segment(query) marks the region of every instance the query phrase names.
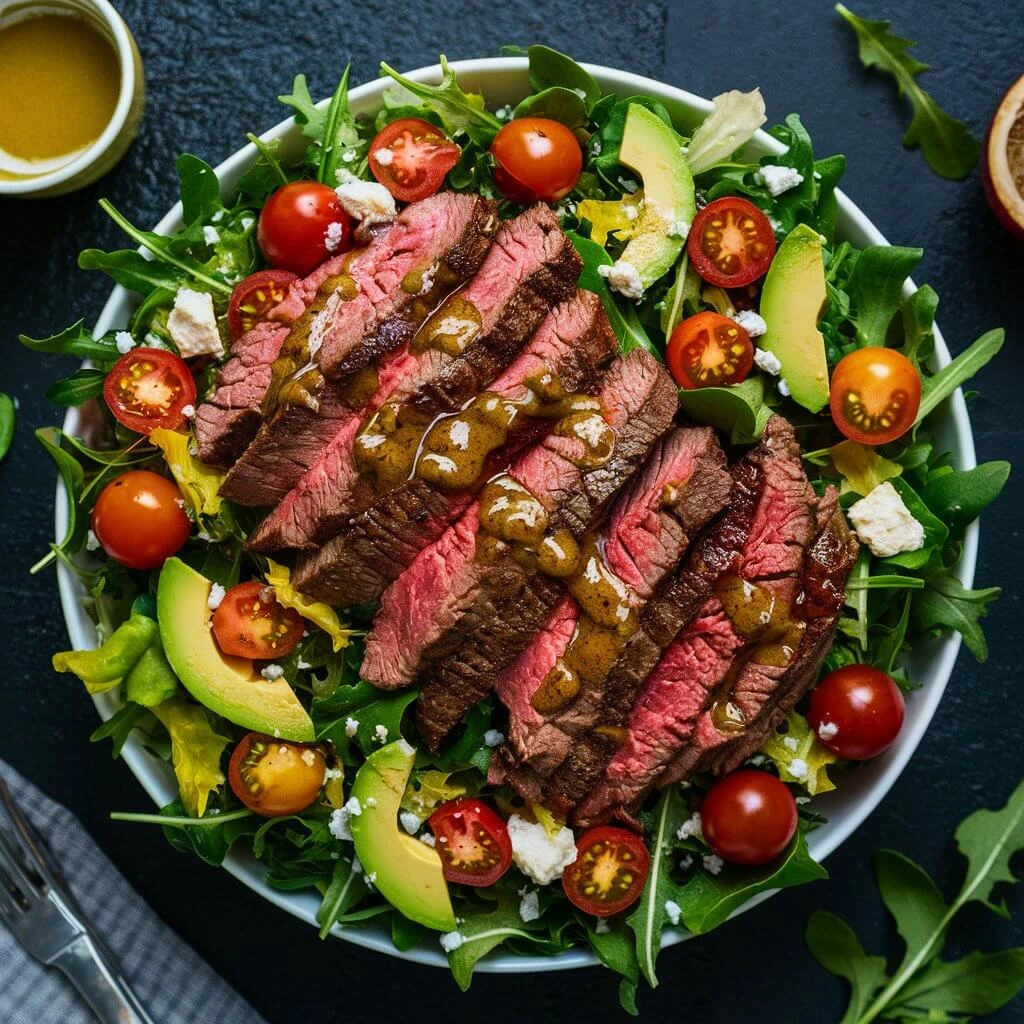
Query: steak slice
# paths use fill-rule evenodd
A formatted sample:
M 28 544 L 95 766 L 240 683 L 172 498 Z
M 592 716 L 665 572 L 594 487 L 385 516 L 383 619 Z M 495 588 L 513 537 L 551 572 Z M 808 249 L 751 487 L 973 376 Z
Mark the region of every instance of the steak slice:
M 259 323 L 231 345 L 231 358 L 217 371 L 214 393 L 198 408 L 194 424 L 199 460 L 204 463 L 224 468 L 232 466 L 255 436 L 262 422 L 260 407 L 271 379 L 271 368 L 290 329 L 282 323 Z
M 307 470 L 325 445 L 363 405 L 374 389 L 361 380 L 354 389 L 348 376 L 405 345 L 439 301 L 481 267 L 497 222 L 494 203 L 480 197 L 444 192 L 406 207 L 392 223 L 375 235 L 367 247 L 329 260 L 303 281 L 294 283 L 271 317 L 294 321 L 275 364 L 262 411 L 265 422 L 254 441 L 228 474 L 220 494 L 243 505 L 268 506 L 277 503 Z
M 449 560 L 446 571 L 463 579 L 455 626 L 450 627 L 435 613 L 435 605 L 445 603 L 448 595 L 436 589 L 429 575 L 433 549 L 428 548 L 385 594 L 363 666 L 364 677 L 379 685 L 401 685 L 416 678 L 423 684 L 416 715 L 419 729 L 431 749 L 436 749 L 447 732 L 489 691 L 497 675 L 519 654 L 546 619 L 563 593 L 559 581 L 525 567 L 508 554 L 477 557 L 475 546 L 462 549 L 460 561 Z M 593 468 L 579 468 L 584 447 L 580 439 L 551 435 L 515 461 L 508 474 L 543 505 L 551 529 L 564 529 L 580 540 L 591 531 L 616 493 L 640 466 L 659 437 L 669 428 L 678 406 L 675 387 L 661 366 L 645 352 L 635 351 L 616 361 L 604 378 L 599 394 L 605 420 L 614 430 L 615 450 L 606 464 Z M 392 595 L 415 586 L 422 596 L 415 621 L 406 625 L 398 620 L 391 606 Z M 404 650 L 407 660 L 404 675 L 388 671 L 397 647 Z M 466 513 L 474 532 L 479 506 L 474 504 Z
M 502 224 L 480 270 L 466 286 L 436 309 L 409 346 L 381 370 L 379 388 L 361 416 L 349 416 L 294 487 L 262 524 L 249 543 L 254 550 L 270 550 L 283 547 L 313 548 L 337 533 L 353 515 L 361 513 L 379 496 L 370 478 L 360 474 L 355 460 L 354 439 L 387 399 L 395 424 L 410 417 L 422 421 L 458 409 L 484 388 L 506 367 L 555 304 L 573 293 L 581 265 L 578 256 L 547 206 L 538 206 Z M 301 566 L 299 570 L 309 584 L 311 575 Z
M 634 613 L 641 609 L 687 549 L 697 533 L 726 506 L 732 486 L 724 454 L 711 428 L 677 428 L 661 439 L 648 461 L 617 498 L 597 539 L 607 566 L 624 586 Z M 582 612 L 573 599 L 562 600 L 540 633 L 495 683 L 496 692 L 509 709 L 509 740 L 516 754 L 512 760 L 527 763 L 534 772 L 549 773 L 568 756 L 575 736 L 599 723 L 605 680 L 600 668 L 590 667 L 577 696 L 562 708 L 544 715 L 534 707 L 534 699 L 550 673 L 558 669 L 581 623 Z
M 355 517 L 345 530 L 315 553 L 300 557 L 294 578 L 303 593 L 338 607 L 375 602 L 423 548 L 439 539 L 449 524 L 466 509 L 479 485 L 508 461 L 509 444 L 493 452 L 472 488 L 450 491 L 413 476 L 377 500 L 369 509 Z M 521 354 L 487 390 L 513 402 L 526 400 L 531 393 L 528 382 L 544 373 L 554 373 L 566 392 L 579 393 L 593 386 L 602 367 L 610 361 L 616 351 L 617 341 L 597 294 L 578 290 L 573 297 L 553 309 Z M 521 416 L 514 420 L 508 441 L 519 446 L 549 430 L 552 422 Z

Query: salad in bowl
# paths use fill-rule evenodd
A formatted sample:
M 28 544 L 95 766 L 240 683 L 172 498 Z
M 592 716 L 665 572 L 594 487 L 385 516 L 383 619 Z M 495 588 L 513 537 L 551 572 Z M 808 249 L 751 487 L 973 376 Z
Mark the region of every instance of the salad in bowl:
M 106 271 L 120 286 L 120 318 L 91 333 L 80 322 L 29 347 L 87 360 L 48 394 L 73 410 L 64 429 L 39 432 L 63 477 L 56 559 L 69 606 L 87 610 L 96 632 L 53 660 L 95 694 L 106 719 L 93 738 L 111 740 L 160 798 L 160 813 L 115 816 L 162 826 L 170 843 L 276 889 L 283 906 L 314 909 L 319 929 L 430 961 L 445 958 L 463 988 L 482 957 L 535 970 L 599 960 L 620 973 L 626 1007 L 665 943 L 710 930 L 760 895 L 826 877 L 819 861 L 861 820 L 914 749 L 948 677 L 960 632 L 976 657 L 986 653 L 978 620 L 997 590 L 969 590 L 977 517 L 1006 481 L 1005 463 L 974 467 L 959 388 L 1000 349 L 1002 331 L 989 331 L 951 362 L 936 334 L 936 293 L 908 281 L 922 253 L 849 230 L 840 156 L 817 158 L 798 115 L 765 133 L 761 94 L 730 92 L 691 109 L 667 88 L 535 46 L 504 59 L 400 75 L 349 94 L 347 71 L 329 101 L 315 105 L 301 75 L 284 98 L 295 119 L 244 150 L 222 177 L 194 155 L 178 158 L 182 205 L 153 233 L 104 206 L 139 249 L 82 252 L 81 267 Z

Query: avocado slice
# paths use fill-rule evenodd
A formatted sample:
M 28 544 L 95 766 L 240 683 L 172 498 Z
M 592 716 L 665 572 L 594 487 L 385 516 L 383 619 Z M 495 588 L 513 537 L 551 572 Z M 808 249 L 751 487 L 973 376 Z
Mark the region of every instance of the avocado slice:
M 819 412 L 829 401 L 829 379 L 824 339 L 817 327 L 826 306 L 826 289 L 821 236 L 807 224 L 799 224 L 789 234 L 778 249 L 766 276 L 761 299 L 760 311 L 767 325 L 767 331 L 759 340 L 760 347 L 776 355 L 781 364 L 781 377 L 786 380 L 793 400 L 811 412 Z
M 171 557 L 164 563 L 158 582 L 157 613 L 164 654 L 179 679 L 196 700 L 229 721 L 245 728 L 289 740 L 308 742 L 315 740 L 313 722 L 285 679 L 269 680 L 264 678 L 251 660 L 224 655 L 217 646 L 210 627 L 211 612 L 208 605 L 212 583 L 179 559 Z
M 646 288 L 666 274 L 677 262 L 696 211 L 693 178 L 682 152 L 679 139 L 674 131 L 646 107 L 633 103 L 628 107 L 619 154 L 620 162 L 634 171 L 642 178 L 644 198 L 632 235 L 620 258 L 632 265 Z
M 351 794 L 360 804 L 361 812 L 350 816 L 350 827 L 357 856 L 365 871 L 374 876 L 374 883 L 387 900 L 409 919 L 439 931 L 454 931 L 456 923 L 439 854 L 432 848 L 402 830 L 397 819 L 400 803 L 413 767 L 416 750 L 402 739 L 374 751 L 359 769 L 353 783 Z

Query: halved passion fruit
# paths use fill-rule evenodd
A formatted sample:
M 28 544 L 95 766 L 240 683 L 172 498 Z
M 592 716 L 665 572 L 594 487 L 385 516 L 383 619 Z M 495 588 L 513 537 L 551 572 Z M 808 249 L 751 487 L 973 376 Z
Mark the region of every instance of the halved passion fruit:
M 1001 224 L 1017 238 L 1024 240 L 1024 75 L 1007 90 L 997 109 L 990 125 L 983 149 L 982 179 L 988 202 Z

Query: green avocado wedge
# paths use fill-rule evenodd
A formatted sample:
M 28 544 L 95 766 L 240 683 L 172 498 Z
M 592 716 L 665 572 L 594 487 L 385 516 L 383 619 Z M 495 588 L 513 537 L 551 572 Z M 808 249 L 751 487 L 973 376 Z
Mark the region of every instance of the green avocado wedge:
M 694 184 L 676 133 L 655 114 L 642 105 L 633 103 L 628 107 L 619 154 L 620 162 L 638 174 L 643 182 L 644 198 L 636 225 L 620 258 L 635 268 L 646 289 L 675 266 L 696 213 Z
M 157 614 L 164 653 L 175 674 L 196 700 L 225 719 L 244 728 L 293 741 L 310 742 L 315 739 L 313 722 L 285 679 L 269 680 L 263 677 L 251 660 L 223 655 L 217 646 L 210 627 L 211 613 L 208 605 L 212 583 L 179 559 L 172 557 L 165 562 L 159 578 L 157 597 Z
M 823 314 L 827 298 L 821 238 L 814 229 L 805 224 L 798 224 L 783 241 L 770 266 L 763 288 L 760 310 L 768 329 L 759 340 L 759 346 L 775 355 L 781 364 L 780 376 L 787 382 L 793 400 L 813 413 L 819 412 L 829 401 L 829 377 L 824 340 L 817 326 Z
M 405 832 L 398 823 L 399 806 L 414 764 L 416 750 L 402 739 L 373 752 L 359 769 L 353 783 L 351 794 L 359 803 L 360 813 L 350 815 L 350 827 L 358 859 L 383 896 L 406 917 L 429 928 L 445 932 L 454 931 L 456 923 L 439 854 L 432 848 Z

